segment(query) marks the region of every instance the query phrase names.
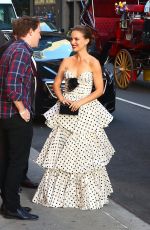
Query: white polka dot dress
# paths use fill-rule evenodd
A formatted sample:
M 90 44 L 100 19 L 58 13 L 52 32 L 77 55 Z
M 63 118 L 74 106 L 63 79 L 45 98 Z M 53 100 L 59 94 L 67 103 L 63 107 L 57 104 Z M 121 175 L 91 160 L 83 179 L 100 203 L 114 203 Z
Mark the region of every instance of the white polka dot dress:
M 99 209 L 106 203 L 108 203 L 108 197 L 112 192 L 112 187 L 106 170 L 106 166 L 114 153 L 114 149 L 108 139 L 104 129 L 112 121 L 113 117 L 101 104 L 97 99 L 80 107 L 78 116 L 66 115 L 60 115 L 59 112 L 60 103 L 58 102 L 48 111 L 44 114 L 47 120 L 46 123 L 52 130 L 44 145 L 42 150 L 38 157 L 36 162 L 46 170 L 37 190 L 33 198 L 33 203 L 41 204 L 47 207 L 66 207 L 79 208 L 84 210 L 91 209 Z M 93 81 L 92 73 L 88 71 L 81 74 L 78 78 L 79 85 L 71 92 L 67 92 L 67 79 L 74 77 L 70 71 L 65 71 L 65 80 L 66 84 L 64 97 L 73 100 L 78 100 L 90 94 L 92 89 Z

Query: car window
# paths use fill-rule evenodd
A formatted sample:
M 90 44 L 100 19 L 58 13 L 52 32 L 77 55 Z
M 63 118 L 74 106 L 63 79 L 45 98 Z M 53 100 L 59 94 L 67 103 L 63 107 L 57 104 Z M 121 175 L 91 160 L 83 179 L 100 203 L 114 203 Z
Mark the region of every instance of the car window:
M 12 20 L 16 18 L 16 16 L 11 4 L 1 4 L 0 7 L 0 30 L 11 30 L 12 28 Z
M 42 32 L 56 32 L 57 30 L 57 29 L 53 24 L 49 22 L 50 23 L 44 22 L 40 22 L 40 28 Z

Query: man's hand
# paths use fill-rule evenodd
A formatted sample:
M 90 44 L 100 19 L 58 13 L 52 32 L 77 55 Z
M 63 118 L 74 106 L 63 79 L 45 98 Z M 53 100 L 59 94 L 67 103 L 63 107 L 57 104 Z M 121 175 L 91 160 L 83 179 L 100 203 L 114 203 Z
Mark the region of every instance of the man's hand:
M 30 111 L 29 113 L 28 109 L 23 109 L 25 110 L 19 111 L 19 113 L 22 119 L 26 121 L 27 122 L 31 121 L 30 120 Z

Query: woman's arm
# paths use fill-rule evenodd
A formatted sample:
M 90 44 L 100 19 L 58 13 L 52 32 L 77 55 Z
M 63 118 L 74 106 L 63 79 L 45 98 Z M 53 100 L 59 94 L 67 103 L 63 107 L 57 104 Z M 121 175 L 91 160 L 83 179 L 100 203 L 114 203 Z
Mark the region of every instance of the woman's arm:
M 103 93 L 104 88 L 103 81 L 101 66 L 100 67 L 99 61 L 94 58 L 94 62 L 92 59 L 92 65 L 91 67 L 93 75 L 93 79 L 95 88 L 95 91 L 93 92 L 88 96 L 78 101 L 73 101 L 75 102 L 71 103 L 70 107 L 72 108 L 72 111 L 74 111 L 81 107 L 80 106 L 90 102 L 100 97 Z
M 61 84 L 64 78 L 64 73 L 67 65 L 66 62 L 67 64 L 67 59 L 64 59 L 61 64 L 58 71 L 57 76 L 56 75 L 55 80 L 53 86 L 54 91 L 59 101 L 65 104 L 66 102 L 66 104 L 70 104 L 70 101 L 64 98 L 64 97 L 61 90 Z

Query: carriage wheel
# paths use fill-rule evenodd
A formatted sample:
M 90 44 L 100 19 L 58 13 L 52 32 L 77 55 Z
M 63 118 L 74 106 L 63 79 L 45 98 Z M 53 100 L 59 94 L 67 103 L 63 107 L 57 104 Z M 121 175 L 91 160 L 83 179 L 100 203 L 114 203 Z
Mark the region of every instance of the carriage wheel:
M 121 49 L 123 50 L 120 50 L 115 59 L 114 64 L 114 75 L 116 83 L 119 88 L 125 89 L 129 86 L 133 73 L 133 62 L 132 58 L 130 54 L 127 50 Z

